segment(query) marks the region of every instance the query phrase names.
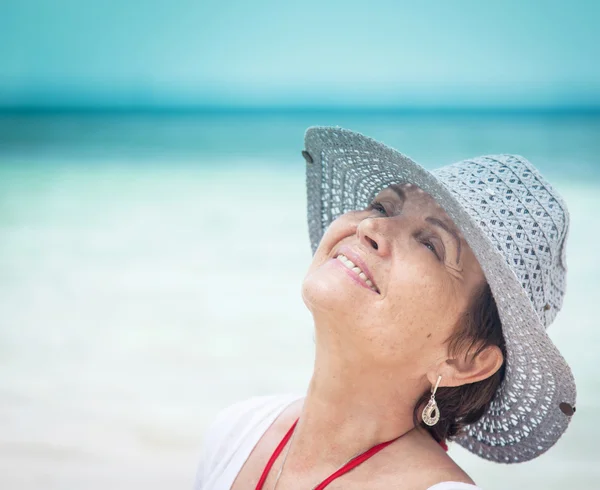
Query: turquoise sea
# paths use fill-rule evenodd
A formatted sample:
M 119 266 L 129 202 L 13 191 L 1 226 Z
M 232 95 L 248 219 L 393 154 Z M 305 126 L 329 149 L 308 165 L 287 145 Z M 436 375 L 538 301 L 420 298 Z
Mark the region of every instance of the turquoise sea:
M 568 244 L 568 285 L 564 307 L 549 331 L 573 369 L 578 385 L 577 411 L 568 431 L 553 449 L 530 463 L 508 466 L 490 464 L 454 446 L 450 452 L 484 490 L 598 488 L 600 479 L 598 350 L 600 341 L 596 308 L 600 294 L 600 219 L 600 115 L 592 113 L 384 113 L 339 111 L 233 112 L 118 114 L 17 114 L 0 116 L 0 489 L 158 489 L 191 488 L 205 429 L 220 408 L 251 395 L 304 391 L 312 370 L 312 321 L 300 298 L 300 285 L 311 258 L 305 219 L 304 161 L 300 155 L 304 130 L 310 125 L 338 125 L 362 132 L 393 146 L 429 168 L 487 153 L 518 153 L 530 159 L 566 198 L 573 220 Z

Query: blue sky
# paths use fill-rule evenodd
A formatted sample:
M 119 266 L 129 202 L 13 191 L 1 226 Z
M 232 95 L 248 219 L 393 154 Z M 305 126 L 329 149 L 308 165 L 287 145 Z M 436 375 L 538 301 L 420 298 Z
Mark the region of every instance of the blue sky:
M 0 10 L 0 106 L 85 107 L 148 107 L 202 105 L 261 106 L 319 106 L 511 107 L 600 106 L 600 2 L 594 1 L 425 1 L 294 1 L 84 0 L 2 0 Z

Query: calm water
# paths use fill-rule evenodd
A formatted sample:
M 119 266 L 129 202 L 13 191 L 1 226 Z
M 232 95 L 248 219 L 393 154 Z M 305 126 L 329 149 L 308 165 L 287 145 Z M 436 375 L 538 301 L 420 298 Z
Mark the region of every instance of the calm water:
M 596 354 L 600 344 L 595 307 L 600 296 L 600 262 L 598 258 L 600 191 L 600 117 L 384 116 L 319 113 L 289 116 L 240 114 L 173 117 L 0 117 L 0 489 L 143 489 L 191 488 L 204 430 L 219 408 L 251 395 L 304 390 L 312 368 L 312 322 L 300 299 L 300 284 L 311 259 L 305 220 L 304 163 L 300 156 L 304 128 L 314 124 L 336 124 L 361 131 L 394 146 L 431 168 L 477 154 L 507 152 L 524 154 L 549 177 L 568 202 L 573 220 L 568 247 L 569 276 L 565 306 L 549 331 L 572 366 L 578 383 L 578 411 L 560 444 L 535 461 L 517 466 L 495 466 L 454 447 L 452 453 L 485 490 L 599 488 L 600 432 L 596 417 L 600 404 Z

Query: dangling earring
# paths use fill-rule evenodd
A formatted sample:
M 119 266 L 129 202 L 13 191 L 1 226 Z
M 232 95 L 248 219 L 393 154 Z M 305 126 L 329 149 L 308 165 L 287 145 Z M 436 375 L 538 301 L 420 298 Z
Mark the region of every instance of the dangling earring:
M 439 421 L 440 415 L 440 411 L 435 399 L 435 395 L 442 377 L 440 374 L 436 383 L 429 401 L 423 410 L 422 415 L 422 419 L 425 424 L 429 426 L 433 426 Z

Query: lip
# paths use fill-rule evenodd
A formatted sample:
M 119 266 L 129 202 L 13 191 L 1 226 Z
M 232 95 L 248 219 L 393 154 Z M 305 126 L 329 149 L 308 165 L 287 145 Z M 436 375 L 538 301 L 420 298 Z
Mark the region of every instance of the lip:
M 362 270 L 363 272 L 372 283 L 379 292 L 380 290 L 377 284 L 374 280 L 372 275 L 368 267 L 361 257 L 350 248 L 348 246 L 344 245 L 337 250 L 333 258 L 337 261 L 337 256 L 341 254 L 345 256 Z M 365 283 L 364 285 L 367 289 L 371 290 Z M 348 272 L 352 272 L 347 267 Z

